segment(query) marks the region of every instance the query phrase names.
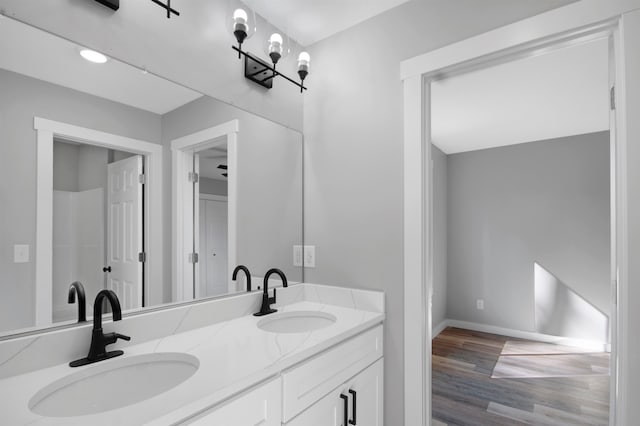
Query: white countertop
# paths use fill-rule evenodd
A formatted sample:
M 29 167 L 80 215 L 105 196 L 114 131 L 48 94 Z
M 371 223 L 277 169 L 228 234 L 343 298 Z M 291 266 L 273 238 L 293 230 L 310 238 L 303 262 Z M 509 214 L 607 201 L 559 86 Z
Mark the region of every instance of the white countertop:
M 200 360 L 199 370 L 186 381 L 164 393 L 133 405 L 98 414 L 75 417 L 43 417 L 30 411 L 28 407 L 29 401 L 40 389 L 57 380 L 92 365 L 71 369 L 67 363 L 0 380 L 0 423 L 10 425 L 139 425 L 144 424 L 163 425 L 174 424 L 194 413 L 221 402 L 252 386 L 277 375 L 282 371 L 336 344 L 384 321 L 385 314 L 305 301 L 279 307 L 279 312 L 298 311 L 322 311 L 336 316 L 336 322 L 325 328 L 305 333 L 281 334 L 263 331 L 256 326 L 260 318 L 250 315 L 127 347 L 124 355 L 113 360 L 149 353 L 176 352 L 191 354 Z

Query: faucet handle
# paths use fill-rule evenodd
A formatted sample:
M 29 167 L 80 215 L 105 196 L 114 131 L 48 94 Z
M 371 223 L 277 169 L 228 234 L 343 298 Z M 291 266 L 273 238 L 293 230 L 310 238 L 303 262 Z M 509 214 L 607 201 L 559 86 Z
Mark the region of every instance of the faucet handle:
M 115 337 L 117 339 L 115 340 L 120 339 L 127 341 L 130 341 L 132 337 L 124 335 L 117 333 L 115 333 Z
M 275 304 L 276 302 L 276 288 L 274 288 L 273 291 L 273 297 L 272 297 L 268 299 L 270 304 Z

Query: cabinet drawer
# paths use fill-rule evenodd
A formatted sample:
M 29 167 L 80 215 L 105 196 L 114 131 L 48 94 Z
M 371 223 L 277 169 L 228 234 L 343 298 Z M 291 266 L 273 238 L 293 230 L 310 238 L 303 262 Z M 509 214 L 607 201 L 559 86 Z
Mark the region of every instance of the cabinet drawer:
M 257 425 L 266 426 L 281 426 L 281 381 L 279 378 L 268 383 L 253 389 L 233 400 L 223 405 L 214 407 L 207 411 L 182 423 L 182 424 L 194 426 L 253 426 Z
M 283 385 L 283 421 L 287 422 L 292 418 L 334 389 L 383 356 L 383 336 L 382 325 L 363 333 L 332 349 L 325 352 L 282 375 Z

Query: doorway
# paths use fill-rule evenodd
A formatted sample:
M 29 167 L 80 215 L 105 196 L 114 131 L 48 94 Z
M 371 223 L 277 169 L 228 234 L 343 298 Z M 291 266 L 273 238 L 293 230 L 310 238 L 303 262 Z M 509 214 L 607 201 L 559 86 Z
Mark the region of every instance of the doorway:
M 92 301 L 101 289 L 111 289 L 118 295 L 122 308 L 128 310 L 144 307 L 144 280 L 142 266 L 138 254 L 144 252 L 143 241 L 143 211 L 144 207 L 143 184 L 138 177 L 144 175 L 143 156 L 127 152 L 55 138 L 53 146 L 53 276 L 53 323 L 75 319 L 75 308 L 67 303 L 67 291 L 70 284 L 77 281 L 83 285 L 88 300 Z M 93 305 L 89 304 L 87 315 L 92 316 Z
M 238 119 L 176 139 L 171 142 L 172 156 L 173 220 L 173 300 L 185 301 L 203 297 L 211 297 L 238 291 L 237 283 L 230 280 L 229 273 L 236 261 L 237 155 Z
M 130 198 L 126 203 L 142 200 L 142 208 L 122 208 L 121 214 L 127 209 L 130 218 L 129 225 L 138 227 L 137 232 L 125 234 L 134 239 L 128 241 L 123 237 L 111 242 L 120 244 L 120 254 L 116 249 L 117 245 L 111 245 L 105 252 L 113 249 L 114 254 L 126 263 L 133 266 L 131 271 L 118 273 L 117 281 L 112 282 L 112 287 L 120 290 L 119 296 L 133 309 L 141 305 L 157 303 L 162 297 L 162 206 L 162 149 L 161 145 L 41 118 L 34 117 L 34 127 L 37 133 L 36 220 L 36 281 L 35 308 L 37 326 L 50 326 L 54 320 L 54 299 L 53 292 L 54 270 L 54 140 L 87 147 L 87 157 L 94 158 L 96 153 L 105 153 L 103 201 L 104 206 L 109 204 L 107 177 L 108 154 L 112 151 L 111 164 L 122 164 L 120 179 L 116 178 L 116 168 L 112 174 L 112 182 L 124 187 L 134 187 L 134 191 L 128 191 L 126 197 Z M 107 267 L 105 255 L 94 254 L 102 259 L 102 266 L 97 266 L 99 277 L 94 276 L 96 265 L 91 266 L 92 282 L 108 287 L 103 278 L 108 271 L 101 270 Z M 101 222 L 105 224 L 105 231 L 102 235 L 103 246 L 109 240 L 106 229 L 110 214 L 104 212 Z M 143 191 L 139 172 L 144 161 L 144 189 Z M 142 282 L 159 283 L 143 291 Z M 127 287 L 125 281 L 134 276 L 136 283 Z M 127 186 L 123 182 L 126 173 Z M 95 176 L 83 182 L 95 180 Z M 99 234 L 93 240 L 101 239 Z M 141 246 L 143 251 L 136 252 Z
M 431 319 L 433 257 L 432 236 L 432 196 L 429 186 L 423 183 L 429 176 L 430 153 L 428 147 L 431 123 L 428 118 L 430 104 L 429 80 L 435 77 L 498 63 L 533 54 L 591 36 L 609 36 L 613 54 L 610 60 L 610 85 L 621 98 L 638 96 L 637 91 L 626 85 L 625 76 L 638 64 L 622 59 L 634 51 L 629 47 L 637 41 L 635 27 L 618 25 L 621 19 L 636 24 L 640 21 L 640 14 L 631 7 L 617 5 L 607 8 L 595 8 L 592 4 L 580 3 L 518 23 L 406 61 L 402 65 L 405 96 L 405 183 L 404 188 L 405 222 L 405 393 L 413 396 L 405 400 L 405 422 L 416 424 L 431 424 L 431 373 L 424 363 L 431 364 Z M 631 291 L 628 285 L 630 275 L 635 273 L 627 262 L 628 252 L 632 249 L 628 235 L 630 222 L 636 223 L 628 213 L 635 206 L 630 197 L 630 188 L 635 186 L 629 179 L 630 158 L 636 151 L 629 151 L 627 141 L 636 128 L 630 128 L 623 117 L 636 105 L 625 99 L 611 111 L 612 139 L 616 142 L 611 156 L 614 177 L 611 192 L 616 196 L 612 216 L 616 228 L 612 235 L 612 263 L 614 271 L 611 278 L 614 304 L 612 315 L 612 351 L 611 360 L 612 382 L 610 424 L 627 424 L 627 414 L 634 409 L 626 403 L 628 392 L 619 391 L 635 389 L 635 379 L 629 376 L 631 350 L 636 345 L 628 339 L 628 331 L 624 326 L 635 314 L 629 311 L 625 297 Z

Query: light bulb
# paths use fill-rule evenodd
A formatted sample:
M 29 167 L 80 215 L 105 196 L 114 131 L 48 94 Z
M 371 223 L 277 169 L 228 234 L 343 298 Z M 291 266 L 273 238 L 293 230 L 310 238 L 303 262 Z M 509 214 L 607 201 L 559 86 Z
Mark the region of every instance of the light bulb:
M 271 45 L 276 43 L 280 45 L 282 45 L 283 41 L 283 39 L 281 35 L 277 33 L 273 33 L 270 37 L 269 41 Z
M 245 10 L 241 9 L 236 9 L 233 14 L 233 18 L 236 23 L 246 23 L 248 19 L 248 16 Z
M 298 65 L 306 65 L 308 66 L 310 62 L 310 57 L 309 53 L 303 51 L 303 52 L 300 53 L 298 57 Z
M 98 52 L 88 49 L 83 49 L 80 51 L 80 55 L 86 60 L 95 63 L 102 64 L 107 62 L 108 58 L 104 55 Z

